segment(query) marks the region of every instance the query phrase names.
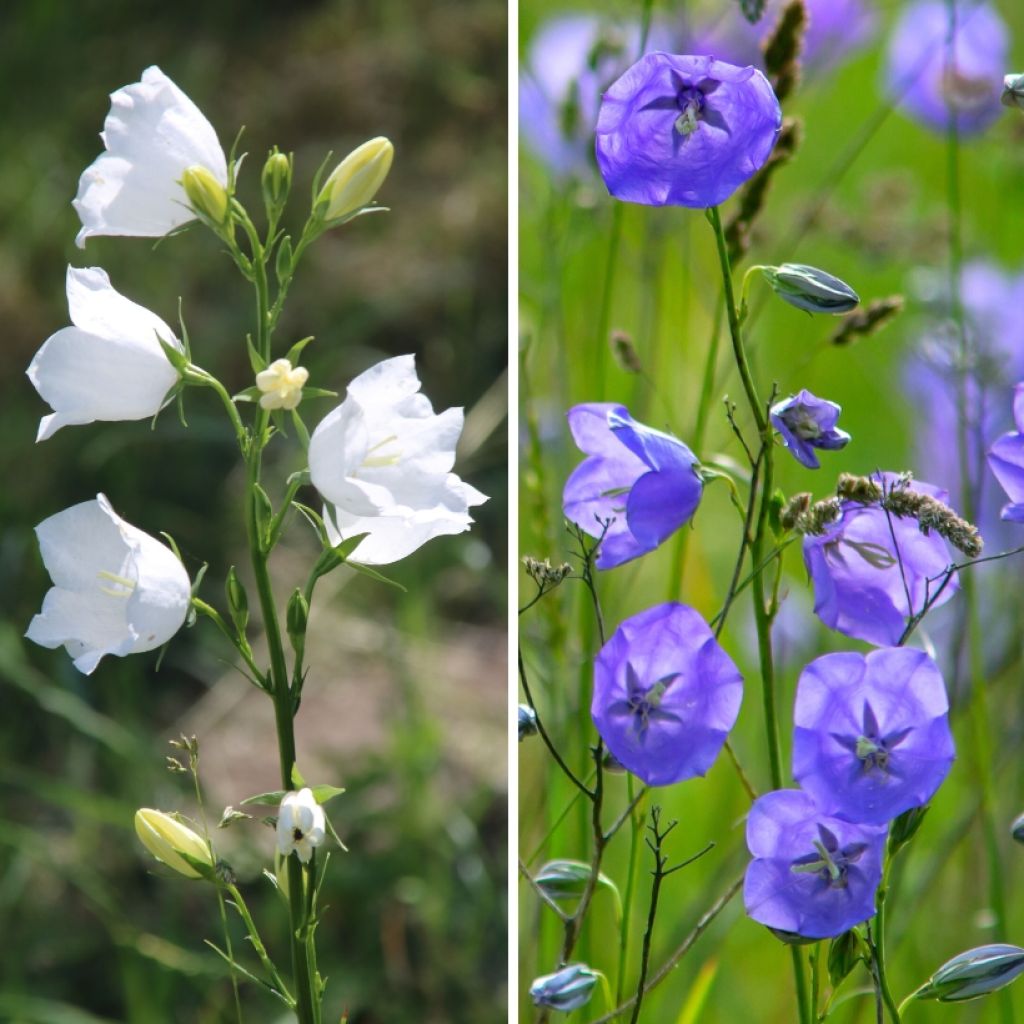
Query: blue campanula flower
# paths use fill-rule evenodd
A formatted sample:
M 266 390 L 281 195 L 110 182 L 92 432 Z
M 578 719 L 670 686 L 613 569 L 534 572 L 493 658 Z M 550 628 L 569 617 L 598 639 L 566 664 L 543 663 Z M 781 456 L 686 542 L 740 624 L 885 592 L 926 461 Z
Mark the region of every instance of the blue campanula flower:
M 563 491 L 564 516 L 592 537 L 604 535 L 596 562 L 598 569 L 611 568 L 653 550 L 693 515 L 702 497 L 703 484 L 696 457 L 682 441 L 634 421 L 625 406 L 609 403 L 584 403 L 568 411 L 569 426 L 577 446 L 589 457 L 570 474 Z
M 905 8 L 895 26 L 889 43 L 886 74 L 889 87 L 904 109 L 914 118 L 935 131 L 945 132 L 951 110 L 961 134 L 981 132 L 1001 114 L 1000 100 L 1008 48 L 1008 36 L 1004 21 L 988 2 L 956 4 L 957 27 L 952 67 L 947 60 L 948 4 L 943 0 L 919 0 Z
M 798 790 L 778 790 L 759 797 L 751 807 L 747 821 L 747 845 L 754 858 L 748 867 L 744 887 L 745 910 L 752 919 L 773 929 L 813 939 L 835 937 L 875 914 L 874 896 L 881 879 L 885 828 L 851 823 L 822 813 L 809 795 Z
M 1001 518 L 1009 522 L 1024 523 L 1024 383 L 1018 383 L 1014 389 L 1013 412 L 1016 430 L 1005 433 L 992 444 L 987 457 L 992 472 L 1011 500 L 1001 510 Z
M 753 67 L 739 67 L 710 57 L 653 53 L 639 60 L 604 93 L 595 134 L 598 165 L 610 194 L 621 200 L 655 206 L 674 205 L 701 208 L 716 206 L 728 198 L 767 161 L 781 126 L 781 110 L 772 88 L 762 73 Z
M 849 821 L 883 825 L 903 812 L 926 804 L 947 776 L 955 756 L 953 740 L 948 721 L 948 702 L 942 676 L 932 659 L 922 651 L 906 647 L 875 650 L 866 655 L 850 652 L 826 654 L 809 663 L 799 678 L 794 709 L 793 776 L 823 811 Z
M 804 562 L 814 586 L 815 612 L 824 624 L 848 636 L 885 646 L 897 644 L 911 616 L 921 611 L 927 598 L 936 596 L 936 582 L 952 561 L 946 541 L 934 531 L 924 534 L 916 520 L 888 513 L 878 505 L 843 500 L 840 517 L 819 535 L 806 534 L 803 541 Z M 947 502 L 948 492 L 916 479 L 909 484 L 910 490 Z M 935 601 L 933 608 L 948 602 L 960 585 L 955 574 Z M 874 477 L 886 490 L 897 484 L 898 476 L 887 473 Z
M 720 646 L 703 618 L 693 609 L 678 603 L 665 603 L 646 610 L 623 622 L 595 658 L 592 716 L 605 745 L 624 767 L 649 785 L 665 785 L 705 774 L 713 763 L 737 717 L 742 698 L 742 678 L 734 663 Z
M 800 463 L 810 469 L 816 469 L 821 466 L 813 449 L 836 450 L 843 448 L 850 440 L 850 435 L 835 426 L 841 409 L 836 403 L 818 398 L 805 389 L 773 405 L 770 411 L 771 422 L 779 432 L 785 445 Z
M 588 1003 L 599 978 L 600 974 L 584 964 L 577 963 L 568 965 L 551 974 L 536 978 L 530 986 L 529 993 L 535 1006 L 541 1006 L 568 1013 Z

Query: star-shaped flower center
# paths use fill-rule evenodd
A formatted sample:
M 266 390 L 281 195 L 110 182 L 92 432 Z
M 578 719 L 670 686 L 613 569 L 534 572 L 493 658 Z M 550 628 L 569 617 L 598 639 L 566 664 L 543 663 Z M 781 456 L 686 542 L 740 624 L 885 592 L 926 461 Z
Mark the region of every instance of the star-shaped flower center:
M 678 716 L 670 712 L 664 711 L 660 706 L 665 693 L 671 683 L 681 674 L 672 672 L 660 678 L 649 686 L 644 686 L 631 663 L 626 664 L 628 695 L 624 705 L 634 718 L 634 725 L 640 738 L 644 737 L 652 721 L 679 721 Z
M 821 437 L 823 432 L 813 413 L 804 406 L 798 405 L 789 410 L 785 417 L 788 426 L 798 437 L 804 440 L 815 440 Z
M 882 734 L 875 714 L 869 702 L 865 700 L 861 733 L 855 736 L 832 733 L 832 737 L 842 746 L 855 755 L 858 773 L 866 775 L 875 772 L 885 776 L 896 775 L 891 759 L 892 751 L 901 744 L 913 730 L 910 727 Z
M 838 839 L 833 832 L 819 823 L 817 827 L 819 837 L 813 841 L 815 852 L 797 858 L 791 862 L 790 868 L 793 873 L 817 875 L 830 888 L 845 888 L 848 880 L 848 866 L 857 861 L 868 847 L 867 843 L 853 843 L 840 847 Z

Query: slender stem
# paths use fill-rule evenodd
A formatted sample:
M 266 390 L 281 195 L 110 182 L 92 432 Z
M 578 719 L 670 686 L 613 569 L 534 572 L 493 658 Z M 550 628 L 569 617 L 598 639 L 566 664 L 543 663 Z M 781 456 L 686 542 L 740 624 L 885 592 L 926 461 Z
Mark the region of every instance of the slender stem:
M 229 884 L 225 887 L 232 897 L 233 903 L 247 929 L 250 941 L 259 960 L 271 981 L 288 1003 L 294 1007 L 295 1001 L 273 963 L 270 959 L 246 904 L 240 892 L 234 884 Z
M 636 882 L 636 872 L 638 861 L 640 838 L 642 830 L 641 818 L 638 814 L 630 812 L 630 846 L 619 941 L 619 950 L 616 981 L 616 1003 L 620 1003 L 622 999 L 628 957 L 631 911 Z M 633 775 L 627 775 L 627 795 L 631 806 L 635 803 Z
M 882 882 L 878 892 L 873 952 L 879 987 L 881 991 L 883 1001 L 893 1023 L 900 1024 L 900 1013 L 890 989 L 885 966 L 885 946 L 886 900 L 889 885 L 888 876 L 889 865 L 887 863 Z

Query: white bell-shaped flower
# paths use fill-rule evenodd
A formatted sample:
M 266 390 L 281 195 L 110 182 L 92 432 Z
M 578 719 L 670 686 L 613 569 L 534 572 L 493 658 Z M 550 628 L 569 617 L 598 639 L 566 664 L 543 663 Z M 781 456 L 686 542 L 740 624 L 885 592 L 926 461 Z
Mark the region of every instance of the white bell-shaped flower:
M 192 101 L 155 65 L 144 70 L 141 81 L 124 87 L 111 94 L 111 106 L 101 136 L 106 150 L 82 173 L 74 205 L 83 225 L 75 240 L 83 248 L 87 238 L 96 235 L 159 237 L 194 218 L 180 182 L 186 170 L 195 167 L 205 168 L 221 186 L 227 186 L 227 160 L 212 126 Z
M 452 472 L 456 445 L 463 426 L 463 410 L 455 407 L 435 416 L 428 398 L 421 394 L 412 354 L 385 360 L 362 373 L 349 384 L 345 400 L 320 422 L 310 440 L 308 455 L 311 481 L 329 503 L 324 516 L 333 543 L 363 533 L 369 534 L 352 553 L 353 560 L 365 564 L 386 564 L 404 558 L 433 537 L 466 531 L 473 521 L 467 509 L 488 499 Z
M 119 656 L 153 650 L 168 641 L 184 623 L 191 601 L 190 579 L 176 555 L 164 544 L 121 519 L 101 493 L 95 499 L 73 506 L 47 519 L 36 527 L 42 559 L 55 585 L 45 595 L 41 612 L 33 617 L 25 636 L 46 648 L 66 647 L 78 670 L 89 675 L 107 653 Z
M 323 809 L 317 802 L 309 787 L 288 793 L 282 798 L 277 819 L 277 847 L 281 857 L 286 857 L 294 851 L 303 863 L 308 863 L 315 848 L 323 843 L 325 836 L 325 815 Z
M 74 326 L 60 329 L 43 344 L 27 370 L 28 378 L 55 413 L 41 418 L 37 441 L 50 437 L 63 426 L 94 422 L 146 419 L 156 415 L 179 376 L 158 342 L 158 337 L 181 351 L 182 345 L 165 322 L 150 311 L 122 296 L 113 288 L 106 272 L 99 268 L 68 268 L 66 286 L 70 316 Z

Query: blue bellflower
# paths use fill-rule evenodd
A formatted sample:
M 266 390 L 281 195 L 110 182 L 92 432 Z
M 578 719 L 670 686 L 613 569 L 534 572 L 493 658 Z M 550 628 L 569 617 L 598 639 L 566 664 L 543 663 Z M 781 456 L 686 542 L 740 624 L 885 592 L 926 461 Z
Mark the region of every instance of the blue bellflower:
M 743 68 L 707 57 L 659 53 L 648 54 L 626 71 L 604 94 L 596 129 L 596 153 L 600 172 L 612 196 L 625 201 L 655 206 L 674 205 L 705 209 L 722 203 L 764 165 L 774 146 L 781 124 L 781 109 L 767 78 L 754 67 Z
M 950 770 L 955 754 L 948 718 L 948 703 L 943 678 L 933 660 L 922 651 L 909 648 L 886 648 L 863 654 L 851 652 L 827 654 L 809 663 L 799 678 L 794 709 L 793 776 L 824 812 L 850 821 L 879 825 L 929 801 Z
M 850 823 L 823 813 L 808 794 L 797 790 L 778 790 L 760 796 L 751 807 L 747 821 L 747 845 L 754 859 L 749 863 L 744 884 L 744 903 L 748 916 L 772 929 L 812 939 L 835 937 L 875 914 L 874 896 L 881 879 L 886 828 Z
M 771 406 L 770 417 L 773 425 L 779 432 L 785 445 L 803 466 L 816 470 L 821 465 L 813 449 L 836 450 L 843 448 L 850 440 L 850 435 L 835 426 L 842 408 L 837 404 L 817 397 L 805 389 Z
M 1005 433 L 992 444 L 987 456 L 990 469 L 1010 499 L 1001 512 L 1001 519 L 1015 523 L 1024 523 L 1024 383 L 1018 383 L 1014 389 L 1013 410 L 1016 430 Z
M 568 413 L 569 426 L 577 446 L 589 457 L 570 474 L 563 491 L 564 516 L 592 537 L 603 537 L 595 566 L 601 569 L 614 567 L 653 550 L 693 515 L 702 497 L 703 483 L 697 469 L 697 459 L 685 444 L 673 437 L 634 421 L 625 406 L 608 403 L 588 403 L 575 406 Z
M 716 758 L 738 714 L 742 698 L 742 678 L 734 663 L 720 646 L 703 618 L 693 609 L 678 603 L 665 603 L 646 610 L 623 622 L 595 658 L 592 714 L 597 730 L 613 755 L 628 770 L 649 785 L 666 785 L 706 773 Z

